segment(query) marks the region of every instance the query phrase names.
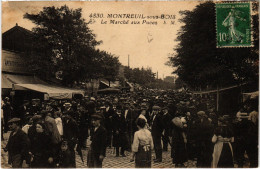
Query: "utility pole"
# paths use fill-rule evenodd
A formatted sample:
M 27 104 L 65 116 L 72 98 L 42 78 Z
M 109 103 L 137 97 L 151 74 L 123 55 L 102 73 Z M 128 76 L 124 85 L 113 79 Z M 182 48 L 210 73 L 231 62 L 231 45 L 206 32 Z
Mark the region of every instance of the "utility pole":
M 128 68 L 130 68 L 130 62 L 129 59 L 130 61 L 130 56 L 128 54 Z
M 158 70 L 157 72 L 157 81 L 158 79 Z

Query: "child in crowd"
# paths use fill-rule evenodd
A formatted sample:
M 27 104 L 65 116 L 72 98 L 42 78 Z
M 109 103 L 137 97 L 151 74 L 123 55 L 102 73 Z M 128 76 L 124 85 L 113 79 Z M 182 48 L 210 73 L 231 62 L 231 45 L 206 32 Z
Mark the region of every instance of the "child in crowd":
M 57 167 L 62 168 L 73 168 L 74 164 L 73 163 L 72 157 L 73 158 L 72 154 L 68 147 L 68 142 L 69 141 L 63 140 L 61 144 L 60 152 L 59 153 Z

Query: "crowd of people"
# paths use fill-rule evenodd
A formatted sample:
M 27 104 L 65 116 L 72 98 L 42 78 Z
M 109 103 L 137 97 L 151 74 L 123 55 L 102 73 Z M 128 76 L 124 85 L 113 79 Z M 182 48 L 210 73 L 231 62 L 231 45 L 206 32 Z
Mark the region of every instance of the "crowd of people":
M 16 168 L 21 168 L 24 160 L 30 167 L 61 168 L 76 168 L 76 151 L 83 159 L 81 149 L 86 149 L 88 153 L 87 158 L 88 167 L 102 168 L 102 162 L 106 155 L 106 148 L 114 148 L 116 157 L 126 157 L 126 151 L 132 152 L 131 159 L 137 168 L 151 168 L 152 160 L 156 163 L 163 162 L 162 152 L 171 149 L 172 162 L 177 167 L 184 167 L 184 163 L 188 160 L 197 160 L 197 167 L 234 167 L 234 162 L 241 168 L 245 162 L 245 152 L 250 162 L 250 167 L 258 167 L 258 110 L 249 106 L 242 106 L 237 114 L 219 115 L 212 104 L 212 97 L 205 98 L 187 92 L 144 90 L 136 92 L 105 95 L 99 95 L 95 97 L 84 97 L 80 99 L 39 101 L 39 99 L 25 100 L 23 105 L 15 110 L 8 97 L 4 98 L 2 105 L 3 116 L 2 121 L 2 133 L 12 130 L 7 145 L 4 149 L 9 154 L 9 164 Z M 155 153 L 155 160 L 151 156 L 153 149 Z M 88 148 L 87 140 L 92 141 Z

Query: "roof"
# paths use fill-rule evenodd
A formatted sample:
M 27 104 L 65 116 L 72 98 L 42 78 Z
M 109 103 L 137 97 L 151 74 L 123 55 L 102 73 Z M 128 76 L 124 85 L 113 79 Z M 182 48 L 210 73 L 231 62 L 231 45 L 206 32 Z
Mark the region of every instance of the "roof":
M 13 33 L 15 31 L 20 31 L 26 34 L 27 35 L 32 36 L 33 34 L 33 32 L 29 30 L 22 27 L 18 26 L 18 24 L 15 24 L 17 25 L 12 28 L 8 30 L 2 34 L 3 37 L 8 35 L 9 34 Z

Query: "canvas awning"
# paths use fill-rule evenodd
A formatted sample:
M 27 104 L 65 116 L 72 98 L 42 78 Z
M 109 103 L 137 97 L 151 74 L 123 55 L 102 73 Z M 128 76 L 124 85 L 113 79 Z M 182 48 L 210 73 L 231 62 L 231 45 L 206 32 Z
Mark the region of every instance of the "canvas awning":
M 30 75 L 16 75 L 12 74 L 2 73 L 2 79 L 1 77 L 2 82 L 1 80 L 2 85 L 1 88 L 10 89 L 12 89 L 12 84 L 47 84 L 47 83 L 34 76 Z
M 116 93 L 120 92 L 120 89 L 112 88 L 108 88 L 104 89 L 98 90 L 98 93 Z
M 37 91 L 39 92 L 48 94 L 49 98 L 58 99 L 70 99 L 76 94 L 80 94 L 84 96 L 85 91 L 84 90 L 74 89 L 66 88 L 52 85 L 46 84 L 13 84 L 13 90 L 30 90 Z

